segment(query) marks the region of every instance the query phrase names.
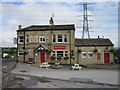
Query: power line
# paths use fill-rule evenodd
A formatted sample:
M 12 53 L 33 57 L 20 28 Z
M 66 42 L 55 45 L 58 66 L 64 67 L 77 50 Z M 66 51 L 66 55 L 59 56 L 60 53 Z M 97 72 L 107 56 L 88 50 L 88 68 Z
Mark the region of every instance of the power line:
M 88 10 L 87 6 L 92 4 L 94 3 L 85 3 L 81 4 L 76 4 L 79 5 L 83 5 L 83 21 L 82 19 L 83 23 L 83 28 L 82 26 L 83 29 L 82 34 L 82 38 L 86 37 L 85 36 L 85 32 L 87 34 L 88 38 L 90 38 L 90 34 L 89 31 L 90 33 L 89 28 L 90 28 L 88 22 L 90 21 L 94 21 L 92 20 L 88 20 L 88 16 L 92 16 L 93 15 L 88 15 Z

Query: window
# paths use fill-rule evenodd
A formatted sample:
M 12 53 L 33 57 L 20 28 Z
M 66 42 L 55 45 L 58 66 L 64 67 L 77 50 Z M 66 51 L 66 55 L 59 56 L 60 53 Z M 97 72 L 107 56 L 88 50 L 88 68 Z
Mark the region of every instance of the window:
M 67 35 L 64 35 L 64 42 L 67 42 Z
M 40 36 L 40 43 L 45 43 L 45 39 L 46 41 L 45 37 L 46 36 Z
M 18 42 L 19 44 L 23 44 L 24 40 L 24 37 L 23 36 L 19 36 L 18 38 Z
M 30 42 L 29 41 L 29 39 L 27 35 L 26 37 L 26 43 Z
M 93 56 L 93 51 L 89 51 L 88 54 L 88 58 L 92 58 Z
M 82 58 L 87 58 L 87 53 L 88 52 L 84 51 L 82 53 Z
M 65 56 L 68 56 L 68 51 L 65 51 Z
M 21 51 L 19 51 L 18 54 L 18 56 L 23 56 L 23 52 Z
M 55 56 L 55 51 L 52 51 L 52 56 Z
M 56 42 L 56 35 L 53 35 L 52 40 L 54 42 Z
M 58 35 L 58 42 L 62 42 L 62 35 Z
M 57 51 L 57 56 L 61 55 L 63 58 L 63 51 Z

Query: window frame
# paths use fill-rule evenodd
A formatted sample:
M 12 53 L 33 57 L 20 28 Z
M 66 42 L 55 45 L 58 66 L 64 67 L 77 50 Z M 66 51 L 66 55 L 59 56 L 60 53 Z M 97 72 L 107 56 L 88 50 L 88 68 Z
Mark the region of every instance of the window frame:
M 29 43 L 29 36 L 27 34 L 26 39 L 26 43 Z
M 52 42 L 55 43 L 56 43 L 57 37 L 56 39 L 56 35 L 52 35 Z M 53 41 L 55 38 L 55 42 Z M 54 36 L 55 36 L 55 37 L 54 38 Z
M 63 43 L 63 35 L 61 34 L 58 35 L 57 34 L 57 43 Z M 58 36 L 60 35 L 62 36 L 61 41 L 62 39 L 62 42 L 59 42 L 58 40 L 59 40 Z
M 68 52 L 67 56 L 69 57 L 69 50 L 53 50 L 51 54 L 52 57 L 54 53 L 54 55 L 57 59 L 57 51 L 63 51 L 63 57 L 65 57 L 65 52 L 67 51 Z
M 68 36 L 65 34 L 63 38 L 64 43 L 67 43 L 68 41 Z M 66 42 L 65 40 L 66 38 Z
M 93 51 L 88 51 L 88 58 L 93 58 L 94 56 L 94 55 Z M 90 54 L 92 54 L 92 57 L 90 57 Z
M 87 51 L 82 51 L 82 52 L 81 55 L 82 53 L 82 58 L 87 58 Z M 83 56 L 84 53 L 86 53 L 86 57 Z
M 46 36 L 45 35 L 41 35 L 40 37 L 39 35 L 39 42 L 41 43 L 45 43 L 46 41 Z M 44 38 L 44 42 L 43 40 Z
M 18 44 L 23 44 L 24 42 L 24 37 L 25 36 L 18 36 Z M 23 37 L 23 39 L 19 39 L 21 38 L 19 37 Z M 20 42 L 20 40 L 22 40 L 23 42 Z
M 18 56 L 23 56 L 24 54 L 24 52 L 22 51 L 18 51 Z M 23 55 L 20 55 L 20 53 L 23 53 Z

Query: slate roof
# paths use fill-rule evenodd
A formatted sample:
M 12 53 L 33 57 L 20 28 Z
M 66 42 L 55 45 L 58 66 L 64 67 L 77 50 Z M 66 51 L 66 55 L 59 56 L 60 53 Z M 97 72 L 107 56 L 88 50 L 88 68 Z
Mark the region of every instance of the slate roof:
M 32 25 L 21 29 L 17 30 L 18 32 L 21 31 L 39 31 L 52 30 L 75 30 L 75 28 L 74 24 L 70 24 L 68 25 Z
M 75 39 L 75 45 L 78 46 L 114 46 L 114 44 L 108 39 L 98 38 L 94 38 L 96 39 Z

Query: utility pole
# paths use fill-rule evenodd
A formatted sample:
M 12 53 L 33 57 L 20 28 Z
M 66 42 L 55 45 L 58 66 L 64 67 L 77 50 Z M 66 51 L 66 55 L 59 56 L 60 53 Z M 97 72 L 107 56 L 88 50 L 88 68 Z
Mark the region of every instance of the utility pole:
M 83 5 L 83 21 L 82 19 L 83 23 L 83 28 L 82 26 L 83 29 L 82 34 L 82 38 L 86 37 L 85 36 L 85 32 L 87 34 L 88 38 L 90 38 L 90 34 L 89 27 L 90 29 L 89 25 L 89 21 L 93 21 L 92 20 L 88 20 L 88 16 L 92 16 L 90 15 L 88 15 L 88 5 L 93 4 L 91 3 L 84 3 L 82 4 L 77 4 L 79 5 Z

